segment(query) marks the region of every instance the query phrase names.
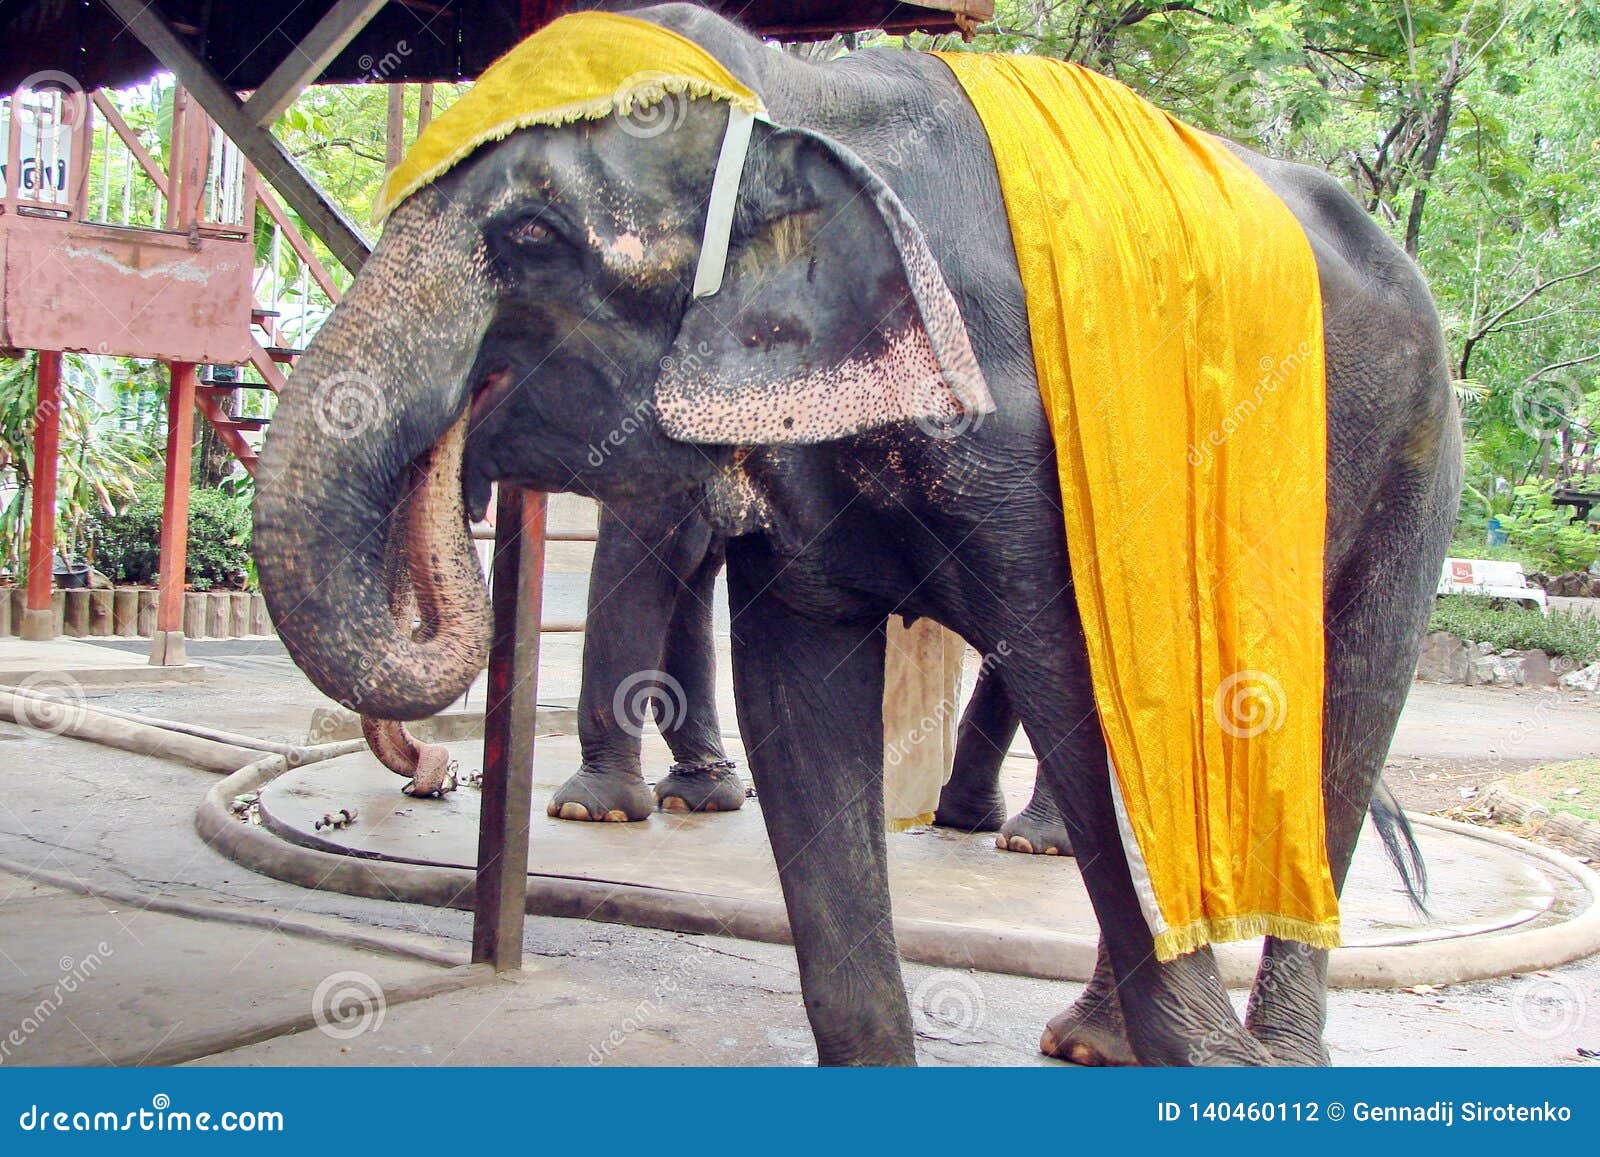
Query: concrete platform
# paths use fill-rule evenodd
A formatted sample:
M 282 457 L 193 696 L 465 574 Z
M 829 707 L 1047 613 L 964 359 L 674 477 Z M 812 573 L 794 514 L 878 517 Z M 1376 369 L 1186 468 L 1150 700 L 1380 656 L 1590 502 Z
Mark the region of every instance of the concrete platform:
M 1587 884 L 1530 846 L 1528 852 L 1469 832 L 1423 827 L 1417 830 L 1433 882 L 1429 918 L 1415 913 L 1375 838 L 1363 839 L 1344 895 L 1345 952 L 1433 944 L 1441 955 L 1458 954 L 1462 942 L 1557 926 L 1593 906 Z M 782 899 L 757 799 L 738 813 L 702 816 L 658 815 L 638 824 L 580 824 L 550 819 L 543 811 L 551 792 L 579 764 L 576 738 L 549 734 L 538 740 L 530 873 L 606 885 L 667 888 L 687 897 L 716 897 L 769 910 Z M 889 837 L 897 922 L 957 935 L 1037 944 L 1044 955 L 1070 947 L 1076 964 L 1063 971 L 1055 965 L 1026 975 L 1069 976 L 1091 957 L 1097 925 L 1074 860 L 998 852 L 991 836 L 925 828 Z M 476 852 L 479 792 L 468 786 L 439 801 L 410 799 L 399 792 L 400 780 L 363 752 L 287 772 L 265 787 L 261 796 L 262 823 L 284 842 L 283 856 L 332 853 L 395 863 L 470 868 Z M 1033 761 L 1014 757 L 1007 762 L 1004 785 L 1013 800 L 1032 781 Z M 361 818 L 348 829 L 315 831 L 320 816 L 353 805 Z M 479 743 L 465 741 L 450 745 L 464 772 L 481 768 Z M 1252 952 L 1241 946 L 1223 953 L 1233 977 L 1248 976 Z M 660 753 L 647 750 L 647 766 L 662 766 Z
M 151 666 L 148 661 L 148 640 L 122 640 L 143 644 L 143 650 L 137 653 L 124 649 L 66 638 L 37 642 L 14 637 L 0 637 L 0 685 L 35 686 L 41 690 L 60 690 L 75 684 L 80 687 L 115 687 L 148 683 L 201 682 L 206 677 L 203 666 L 193 663 L 180 666 Z

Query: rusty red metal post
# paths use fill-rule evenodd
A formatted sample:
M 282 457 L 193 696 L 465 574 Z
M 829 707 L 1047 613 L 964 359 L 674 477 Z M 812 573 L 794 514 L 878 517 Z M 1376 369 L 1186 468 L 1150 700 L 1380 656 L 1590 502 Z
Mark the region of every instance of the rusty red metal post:
M 38 351 L 36 367 L 37 395 L 34 420 L 31 509 L 26 602 L 20 633 L 24 639 L 39 641 L 51 639 L 56 635 L 52 606 L 54 543 L 59 444 L 61 353 L 54 351 Z
M 157 625 L 151 640 L 150 664 L 161 666 L 180 666 L 186 663 L 183 628 L 189 496 L 197 366 L 192 363 L 171 363 L 170 368 L 163 509 L 159 553 L 159 591 Z
M 521 968 L 537 697 L 537 681 L 545 547 L 546 496 L 502 484 L 498 494 L 493 575 L 494 622 L 484 729 L 484 763 L 472 959 L 476 963 L 491 963 L 497 972 Z

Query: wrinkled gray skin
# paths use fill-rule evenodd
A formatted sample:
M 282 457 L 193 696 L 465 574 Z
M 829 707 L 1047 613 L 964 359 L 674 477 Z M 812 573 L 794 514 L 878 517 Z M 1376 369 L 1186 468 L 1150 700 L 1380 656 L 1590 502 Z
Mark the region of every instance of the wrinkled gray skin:
M 582 766 L 553 793 L 548 814 L 571 820 L 637 821 L 647 819 L 656 806 L 675 811 L 731 811 L 743 806 L 744 786 L 723 748 L 716 704 L 712 601 L 715 578 L 722 568 L 726 542 L 705 523 L 696 492 L 684 492 L 661 501 L 625 503 L 602 508 L 591 574 L 578 713 Z M 982 674 L 961 719 L 952 776 L 942 791 L 935 823 L 964 831 L 998 831 L 997 846 L 1007 851 L 1070 855 L 1070 843 L 1042 774 L 1026 807 L 1009 821 L 997 777 L 1019 724 L 997 674 Z M 674 764 L 652 790 L 642 771 L 640 738 L 648 713 L 670 749 Z
M 619 502 L 693 491 L 727 547 L 737 709 L 791 921 L 807 1011 L 823 1063 L 912 1064 L 914 1036 L 891 925 L 881 804 L 883 624 L 891 612 L 931 616 L 994 657 L 1068 828 L 1102 932 L 1100 974 L 1084 999 L 1045 1030 L 1044 1048 L 1080 1060 L 1156 1064 L 1322 1062 L 1326 954 L 1269 939 L 1244 1024 L 1234 1015 L 1208 949 L 1157 965 L 1119 842 L 1061 528 L 1056 465 L 1035 379 L 1022 291 L 988 142 L 959 85 L 934 57 L 871 50 L 820 66 L 774 52 L 698 7 L 672 5 L 637 12 L 696 39 L 762 95 L 778 128 L 759 125 L 743 184 L 729 282 L 718 296 L 691 304 L 688 288 L 726 110 L 694 101 L 673 130 L 644 140 L 615 121 L 518 133 L 478 154 L 398 209 L 372 259 L 289 383 L 263 457 L 256 540 L 261 582 L 290 653 L 325 691 L 377 716 L 419 717 L 450 703 L 471 675 L 459 669 L 486 628 L 481 613 L 452 596 L 416 636 L 399 633 L 386 611 L 381 542 L 409 464 L 471 406 L 464 488 L 478 505 L 493 478 Z M 1240 152 L 1303 224 L 1318 261 L 1326 316 L 1328 455 L 1324 792 L 1328 857 L 1341 886 L 1408 685 L 1458 497 L 1460 436 L 1436 315 L 1417 270 L 1327 175 Z M 677 441 L 655 423 L 656 406 L 684 431 L 715 411 L 668 407 L 686 355 L 756 414 L 766 381 L 849 358 L 842 334 L 876 360 L 883 351 L 861 328 L 909 301 L 903 265 L 925 240 L 958 304 L 997 410 L 964 434 L 940 438 L 905 420 L 813 445 L 786 445 L 778 427 L 744 448 Z M 387 409 L 355 435 L 335 445 L 317 421 L 318 390 L 352 372 L 382 383 Z M 746 318 L 723 317 L 768 278 L 784 292 Z M 920 224 L 922 238 L 889 229 L 899 204 Z M 790 421 L 827 420 L 814 407 Z

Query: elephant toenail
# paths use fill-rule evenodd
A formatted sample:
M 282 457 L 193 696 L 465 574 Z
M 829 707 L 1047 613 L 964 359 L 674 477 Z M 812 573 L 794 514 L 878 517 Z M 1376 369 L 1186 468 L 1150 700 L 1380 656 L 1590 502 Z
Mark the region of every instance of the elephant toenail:
M 590 813 L 583 805 L 575 802 L 568 802 L 561 805 L 559 812 L 559 818 L 570 820 L 576 820 L 585 821 L 590 819 Z
M 1058 846 L 1050 846 L 1045 849 L 1044 854 L 1048 856 L 1057 856 L 1060 854 Z
M 1030 841 L 1019 835 L 1015 835 L 1010 838 L 1009 847 L 1011 851 L 1023 853 L 1033 853 L 1033 848 Z
M 662 810 L 672 812 L 682 812 L 687 813 L 689 809 L 685 801 L 679 797 L 673 796 L 667 796 L 661 800 L 660 805 Z
M 605 812 L 604 819 L 607 822 L 628 822 L 629 818 L 624 811 L 617 809 L 612 809 Z

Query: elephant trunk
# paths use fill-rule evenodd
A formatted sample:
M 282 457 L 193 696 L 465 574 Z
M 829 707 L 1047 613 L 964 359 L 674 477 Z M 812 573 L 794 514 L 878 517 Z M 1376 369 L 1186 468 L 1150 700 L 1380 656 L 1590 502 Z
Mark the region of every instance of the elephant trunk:
M 464 508 L 460 475 L 471 367 L 490 315 L 491 299 L 481 236 L 430 189 L 403 204 L 345 299 L 319 334 L 284 389 L 257 472 L 255 546 L 258 574 L 273 622 L 295 662 L 321 690 L 352 710 L 376 719 L 413 719 L 436 713 L 465 692 L 487 659 L 489 607 Z M 417 621 L 391 613 L 391 590 L 402 581 L 417 600 Z M 392 573 L 391 557 L 404 569 L 403 577 Z

